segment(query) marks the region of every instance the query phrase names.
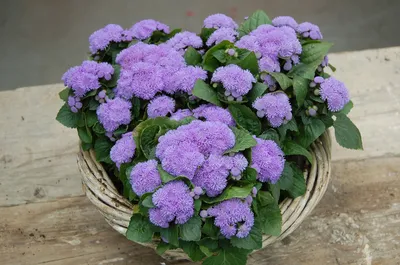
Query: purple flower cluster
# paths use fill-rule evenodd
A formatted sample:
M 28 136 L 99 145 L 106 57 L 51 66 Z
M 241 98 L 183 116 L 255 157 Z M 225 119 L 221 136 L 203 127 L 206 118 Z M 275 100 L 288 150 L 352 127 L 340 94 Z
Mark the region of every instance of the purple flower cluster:
M 134 96 L 139 98 L 148 100 L 153 98 L 159 92 L 164 91 L 168 93 L 174 93 L 178 91 L 188 92 L 192 90 L 197 79 L 207 79 L 207 73 L 201 67 L 187 66 L 183 57 L 180 53 L 173 48 L 165 44 L 161 45 L 153 45 L 140 42 L 124 50 L 117 55 L 116 62 L 121 65 L 121 72 L 116 89 L 115 88 L 116 95 L 128 99 Z
M 240 97 L 246 94 L 251 90 L 252 86 L 256 81 L 254 77 L 250 71 L 243 69 L 236 65 L 231 64 L 231 65 L 224 66 L 217 68 L 213 74 L 211 81 L 215 83 L 220 82 L 229 94 L 236 98 Z M 227 93 L 225 95 L 229 96 Z
M 161 178 L 157 168 L 157 160 L 147 160 L 149 161 L 139 163 L 134 166 L 130 174 L 130 182 L 133 192 L 139 196 L 141 196 L 148 192 L 153 192 L 157 187 L 161 185 Z
M 91 34 L 89 38 L 89 48 L 91 53 L 94 54 L 98 52 L 106 49 L 108 45 L 112 42 L 131 41 L 132 37 L 129 31 L 124 30 L 121 26 L 114 24 L 110 24 L 100 29 Z
M 333 77 L 329 77 L 321 82 L 320 87 L 320 95 L 322 99 L 327 101 L 328 105 L 328 109 L 331 111 L 339 111 L 350 101 L 349 92 L 345 85 L 340 81 L 336 79 Z
M 232 43 L 235 42 L 238 35 L 238 32 L 235 30 L 231 28 L 222 28 L 218 29 L 211 34 L 206 43 L 207 46 L 211 46 L 215 44 L 217 44 L 225 40 L 232 42 Z
M 193 115 L 192 111 L 189 109 L 180 109 L 176 111 L 177 112 L 172 113 L 170 119 L 174 120 L 179 121 L 185 118 Z
M 112 132 L 117 129 L 121 125 L 126 125 L 130 123 L 131 119 L 131 114 L 130 110 L 132 106 L 131 103 L 120 98 L 116 98 L 101 104 L 97 109 L 97 114 L 99 121 L 103 126 L 107 132 Z
M 229 126 L 235 126 L 235 122 L 231 115 L 229 111 L 223 108 L 210 104 L 204 104 L 202 105 L 201 105 L 197 108 L 193 110 L 193 116 L 196 118 L 203 118 L 208 121 L 216 121 L 221 122 Z
M 173 113 L 175 109 L 175 101 L 174 99 L 167 96 L 158 96 L 150 101 L 147 108 L 147 113 L 149 118 L 162 117 L 164 117 L 171 113 Z
M 117 168 L 120 168 L 121 164 L 131 162 L 132 159 L 135 153 L 136 146 L 135 142 L 133 138 L 132 132 L 128 132 L 128 133 L 123 134 L 121 139 L 119 139 L 111 149 L 110 153 L 110 157 L 112 161 L 116 164 Z
M 92 61 L 84 61 L 81 66 L 76 66 L 71 68 L 63 75 L 62 79 L 65 85 L 73 90 L 75 95 L 79 97 L 83 97 L 87 92 L 100 88 L 101 85 L 99 81 L 100 78 L 103 78 L 109 81 L 114 73 L 114 68 L 110 64 L 106 63 L 99 63 Z
M 132 35 L 134 37 L 137 39 L 142 40 L 149 38 L 153 33 L 155 31 L 162 31 L 167 34 L 171 31 L 170 30 L 168 26 L 158 21 L 150 19 L 146 19 L 138 22 L 131 27 L 129 31 Z
M 184 224 L 193 216 L 194 212 L 194 200 L 190 195 L 190 191 L 187 185 L 182 181 L 173 181 L 168 183 L 164 186 L 157 190 L 152 196 L 152 201 L 156 208 L 151 208 L 149 211 L 149 216 L 151 223 L 157 226 L 164 228 L 168 228 L 171 221 L 175 220 L 175 224 Z
M 258 172 L 257 179 L 262 182 L 269 182 L 275 184 L 279 179 L 283 171 L 285 160 L 283 151 L 279 147 L 274 141 L 270 140 L 266 140 L 255 138 L 257 142 L 256 146 L 252 147 L 252 162 L 251 166 Z
M 166 42 L 166 44 L 182 54 L 183 54 L 185 50 L 187 47 L 200 48 L 203 46 L 203 42 L 201 38 L 194 33 L 186 31 L 178 33 L 177 34 Z
M 234 179 L 240 180 L 240 174 L 247 168 L 248 164 L 248 162 L 244 155 L 240 153 L 238 153 L 233 156 L 230 157 L 231 163 L 231 165 L 230 172 Z
M 80 98 L 78 97 L 69 96 L 67 101 L 68 105 L 70 108 L 72 112 L 77 113 L 79 109 L 81 109 L 83 105 Z
M 272 20 L 272 25 L 276 26 L 277 27 L 287 26 L 292 28 L 295 30 L 297 29 L 298 25 L 298 24 L 295 20 L 295 19 L 289 16 L 278 16 Z
M 299 24 L 297 28 L 297 32 L 304 37 L 308 37 L 314 40 L 321 40 L 323 37 L 321 32 L 318 26 L 309 22 L 304 22 L 300 24 Z
M 229 239 L 233 236 L 240 238 L 244 238 L 248 235 L 254 224 L 254 215 L 249 206 L 246 202 L 243 202 L 239 199 L 230 199 L 225 201 L 224 201 L 213 207 L 208 209 L 207 212 L 209 216 L 215 217 L 214 224 L 219 227 L 222 235 Z
M 214 14 L 209 16 L 204 20 L 203 25 L 204 28 L 213 28 L 217 29 L 222 28 L 226 28 L 237 29 L 238 27 L 237 23 L 230 17 L 227 16 L 223 14 Z
M 272 127 L 279 127 L 284 123 L 292 119 L 292 112 L 291 114 L 292 109 L 289 100 L 288 96 L 282 92 L 276 93 L 269 93 L 263 96 L 258 98 L 254 101 L 253 106 L 257 111 L 257 116 L 261 118 L 266 117 L 270 123 Z

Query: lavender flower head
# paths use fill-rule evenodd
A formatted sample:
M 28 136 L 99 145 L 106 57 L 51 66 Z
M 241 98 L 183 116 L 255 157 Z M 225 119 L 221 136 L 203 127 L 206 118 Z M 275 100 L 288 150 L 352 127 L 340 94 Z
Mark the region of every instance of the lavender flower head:
M 197 171 L 192 181 L 195 185 L 203 188 L 206 192 L 207 196 L 212 197 L 217 196 L 223 192 L 227 185 L 227 179 L 229 175 L 229 171 L 232 164 L 229 157 L 225 156 L 215 155 L 212 154 Z
M 221 82 L 226 91 L 231 92 L 232 96 L 236 98 L 242 96 L 246 94 L 251 90 L 252 86 L 256 81 L 252 74 L 247 70 L 245 70 L 236 65 L 229 65 L 217 68 L 213 74 L 211 81 L 214 82 Z
M 254 215 L 249 206 L 246 202 L 243 202 L 239 199 L 234 198 L 224 201 L 213 207 L 208 209 L 207 212 L 209 216 L 215 217 L 214 224 L 219 227 L 222 235 L 229 239 L 233 236 L 240 238 L 246 237 L 249 233 L 254 224 Z
M 76 66 L 71 68 L 63 75 L 62 79 L 65 85 L 73 90 L 75 95 L 79 97 L 84 96 L 88 92 L 100 88 L 101 85 L 99 81 L 100 78 L 105 78 L 106 80 L 110 80 L 114 72 L 114 68 L 110 64 L 106 63 L 99 63 L 92 61 L 84 61 L 81 66 Z
M 120 168 L 121 164 L 131 162 L 133 157 L 134 156 L 136 147 L 135 142 L 132 135 L 132 131 L 127 133 L 123 134 L 121 139 L 117 140 L 117 141 L 113 147 L 111 148 L 110 155 L 111 160 L 115 163 L 118 169 Z
M 235 30 L 231 28 L 222 28 L 218 29 L 211 34 L 206 43 L 207 46 L 211 46 L 215 44 L 217 44 L 225 40 L 229 41 L 233 43 L 235 42 L 238 35 L 238 32 Z
M 166 43 L 167 45 L 178 51 L 184 52 L 184 50 L 188 47 L 199 48 L 203 46 L 203 42 L 201 38 L 194 33 L 186 31 L 175 34 L 171 39 L 169 39 Z
M 164 91 L 171 94 L 177 92 L 182 92 L 190 94 L 193 89 L 195 84 L 198 79 L 205 80 L 207 79 L 207 72 L 198 66 L 188 66 L 182 68 L 176 72 L 168 79 L 168 83 L 165 88 Z
M 130 30 L 129 30 L 133 36 L 134 37 L 140 40 L 143 40 L 148 38 L 152 35 L 154 31 L 163 31 L 163 32 L 168 34 L 170 31 L 169 27 L 161 22 L 150 19 L 146 19 L 138 22 L 132 26 Z
M 159 173 L 157 169 L 157 160 L 147 160 L 149 161 L 139 163 L 134 166 L 130 174 L 130 182 L 132 189 L 139 197 L 148 192 L 153 192 L 157 187 L 161 185 L 161 178 Z
M 193 116 L 196 118 L 203 118 L 208 121 L 218 121 L 223 123 L 229 126 L 235 126 L 235 122 L 231 115 L 229 111 L 223 108 L 210 104 L 204 104 L 202 105 L 201 105 L 197 108 L 193 110 Z
M 348 89 L 345 86 L 342 82 L 338 80 L 333 77 L 330 77 L 326 79 L 320 84 L 320 95 L 322 99 L 327 101 L 329 110 L 334 112 L 339 111 L 349 102 L 350 98 Z
M 99 51 L 105 50 L 108 45 L 112 42 L 130 41 L 131 39 L 127 38 L 124 33 L 125 33 L 124 29 L 120 26 L 115 24 L 110 24 L 100 29 L 91 34 L 89 38 L 89 48 L 91 53 L 94 54 L 98 52 Z
M 175 101 L 174 99 L 167 96 L 158 96 L 150 101 L 147 108 L 147 113 L 149 118 L 162 117 L 166 116 L 171 113 L 174 112 L 175 108 Z
M 176 111 L 177 112 L 172 113 L 170 119 L 174 120 L 179 121 L 185 118 L 193 115 L 192 111 L 189 109 L 180 109 Z
M 252 147 L 252 162 L 251 166 L 258 172 L 257 179 L 262 182 L 269 182 L 275 184 L 279 179 L 283 171 L 284 166 L 285 162 L 284 154 L 277 144 L 271 140 L 266 140 L 255 138 L 257 142 L 256 146 Z
M 203 25 L 204 28 L 213 28 L 217 29 L 222 28 L 226 28 L 237 29 L 238 27 L 237 23 L 230 17 L 227 16 L 223 14 L 214 14 L 209 16 L 204 20 Z
M 247 167 L 248 166 L 248 162 L 244 155 L 240 153 L 238 153 L 231 157 L 230 158 L 232 165 L 231 170 L 230 168 L 230 173 L 235 177 L 239 176 Z
M 297 32 L 303 36 L 304 37 L 308 37 L 314 40 L 319 40 L 323 39 L 323 38 L 322 34 L 318 26 L 309 22 L 304 22 L 300 24 L 299 23 L 297 30 Z
M 241 37 L 235 44 L 236 47 L 249 50 L 254 52 L 260 56 L 261 56 L 260 52 L 261 48 L 260 47 L 260 43 L 258 43 L 258 41 L 257 37 L 248 35 L 244 35 L 246 36 Z
M 130 110 L 132 106 L 131 103 L 120 98 L 116 98 L 101 104 L 97 109 L 97 115 L 100 122 L 103 126 L 107 132 L 112 132 L 117 129 L 121 125 L 126 125 L 130 123 L 131 119 L 131 114 Z
M 284 123 L 292 119 L 292 112 L 291 114 L 292 109 L 290 104 L 289 99 L 286 94 L 282 92 L 276 93 L 270 93 L 256 99 L 257 100 L 253 103 L 253 107 L 257 110 L 257 116 L 261 118 L 265 116 L 268 120 L 270 122 L 271 126 L 276 128 L 280 126 Z
M 150 222 L 157 226 L 164 228 L 168 228 L 171 221 L 175 220 L 175 224 L 183 224 L 187 222 L 194 214 L 194 200 L 189 194 L 190 191 L 187 185 L 182 181 L 173 181 L 168 183 L 164 186 L 157 190 L 152 196 L 152 200 L 155 207 L 149 210 L 149 214 Z
M 298 24 L 293 17 L 287 16 L 278 16 L 272 20 L 272 25 L 277 26 L 275 27 L 287 26 L 292 28 L 295 29 L 297 28 Z

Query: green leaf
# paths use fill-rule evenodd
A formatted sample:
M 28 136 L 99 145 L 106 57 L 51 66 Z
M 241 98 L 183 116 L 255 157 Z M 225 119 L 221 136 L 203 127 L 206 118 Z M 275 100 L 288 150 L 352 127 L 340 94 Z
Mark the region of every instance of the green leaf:
M 240 25 L 238 30 L 239 34 L 240 38 L 241 37 L 248 34 L 259 26 L 265 24 L 271 24 L 272 22 L 265 12 L 261 10 L 258 10 L 254 13 L 246 20 Z
M 100 104 L 97 100 L 94 99 L 96 98 L 90 98 L 89 101 L 88 106 L 90 111 L 91 110 L 96 110 Z
M 106 84 L 108 88 L 112 88 L 116 86 L 120 75 L 120 65 L 113 65 L 114 70 L 114 74 L 113 74 L 111 79 L 109 81 L 108 80 Z
M 86 121 L 86 125 L 89 127 L 91 127 L 95 125 L 98 121 L 97 115 L 95 111 L 88 111 L 85 113 Z
M 150 194 L 144 198 L 141 203 L 144 207 L 149 208 L 153 208 L 156 206 L 153 203 L 152 198 L 152 194 Z
M 138 120 L 140 116 L 140 111 L 141 103 L 139 98 L 133 97 L 131 101 L 132 103 L 132 111 L 131 109 L 132 113 L 133 119 L 137 119 Z
M 197 242 L 198 245 L 207 247 L 208 249 L 212 251 L 217 249 L 218 247 L 218 241 L 216 240 L 211 239 L 213 238 L 206 238 L 208 237 L 204 238 Z M 211 220 L 210 218 L 209 220 Z
M 245 171 L 243 173 L 243 178 L 240 180 L 245 181 L 246 181 L 250 183 L 254 183 L 256 180 L 257 176 L 257 172 L 254 168 L 250 167 L 247 167 Z
M 362 150 L 363 148 L 362 140 L 360 132 L 358 129 L 346 115 L 342 114 L 335 114 L 336 118 L 334 122 L 333 126 L 335 129 L 335 137 L 337 142 L 343 147 L 351 149 L 358 149 Z
M 340 113 L 346 115 L 350 112 L 353 107 L 353 103 L 354 102 L 350 101 L 344 106 L 344 108 L 337 113 Z
M 175 177 L 164 170 L 161 165 L 158 164 L 157 167 L 159 173 L 162 181 L 163 183 L 167 183 L 168 182 L 176 179 Z
M 304 78 L 299 76 L 295 76 L 293 80 L 293 87 L 296 98 L 296 101 L 299 108 L 303 106 L 304 102 L 308 92 L 309 86 L 309 82 L 308 80 Z
M 202 61 L 202 57 L 200 53 L 197 50 L 190 46 L 191 47 L 188 47 L 184 55 L 185 62 L 189 65 L 195 66 L 200 64 Z
M 286 156 L 287 155 L 302 155 L 306 157 L 310 163 L 313 163 L 312 158 L 312 156 L 310 152 L 302 146 L 299 145 L 291 141 L 289 141 L 284 144 L 283 150 Z
M 215 90 L 202 80 L 200 79 L 199 78 L 196 82 L 192 92 L 194 96 L 195 96 L 206 101 L 218 106 L 221 106 L 221 104 L 218 98 L 216 90 Z
M 93 145 L 90 143 L 86 143 L 82 142 L 81 145 L 83 151 L 87 151 L 93 148 Z
M 304 132 L 304 133 L 300 135 L 300 140 L 299 138 L 300 143 L 302 146 L 307 148 L 310 144 L 320 137 L 325 131 L 325 126 L 323 122 L 320 120 L 315 118 L 310 120 L 310 124 L 305 125 Z
M 315 75 L 315 72 L 319 65 L 319 63 L 306 64 L 304 63 L 300 63 L 296 65 L 286 74 L 290 77 L 294 78 L 296 76 L 302 77 L 309 80 L 313 80 Z
M 279 236 L 281 232 L 282 220 L 282 216 L 279 207 L 277 203 L 273 204 L 270 204 L 267 206 L 260 209 L 261 228 L 263 232 L 263 233 L 274 236 Z
M 182 225 L 180 225 L 180 238 L 185 241 L 199 241 L 201 238 L 201 229 L 202 221 L 200 217 L 198 216 L 194 216 L 188 221 Z
M 225 152 L 225 154 L 232 153 L 236 153 L 252 147 L 256 145 L 257 143 L 256 141 L 248 131 L 234 127 L 231 127 L 231 129 L 235 135 L 235 146 Z
M 328 65 L 332 72 L 335 72 L 336 70 L 336 69 L 333 65 L 329 64 Z
M 259 204 L 261 207 L 265 207 L 276 202 L 274 198 L 271 194 L 272 193 L 265 191 L 261 191 L 261 190 L 257 192 L 257 194 L 256 198 L 259 203 Z
M 311 42 L 313 43 L 308 43 L 302 46 L 302 51 L 300 59 L 302 63 L 309 64 L 318 64 L 318 65 L 323 61 L 324 57 L 328 52 L 331 47 L 333 46 L 333 43 L 325 42 Z
M 96 160 L 100 162 L 104 162 L 111 163 L 110 156 L 110 151 L 113 145 L 106 137 L 99 137 L 95 142 L 94 149 L 96 156 Z
M 71 89 L 67 87 L 68 88 L 66 88 L 59 92 L 59 95 L 60 99 L 64 100 L 62 101 L 67 101 L 69 96 L 69 94 L 71 90 Z
M 312 100 L 317 102 L 320 103 L 324 103 L 325 101 L 321 99 L 321 97 L 320 96 L 310 95 L 310 99 L 312 99 Z
M 80 114 L 78 113 L 73 113 L 70 109 L 67 104 L 64 104 L 60 109 L 57 115 L 56 120 L 62 124 L 63 125 L 69 128 L 76 128 L 78 124 L 78 122 L 80 118 Z
M 280 198 L 280 187 L 279 183 L 271 184 L 270 182 L 268 185 L 268 188 L 272 195 L 275 200 L 276 203 L 278 203 Z
M 207 247 L 200 245 L 199 246 L 200 250 L 204 253 L 205 256 L 209 257 L 213 255 L 213 254 Z
M 233 198 L 245 198 L 250 194 L 252 189 L 255 186 L 252 184 L 247 184 L 240 187 L 234 186 L 230 186 L 226 188 L 222 194 L 217 197 L 209 198 L 210 197 L 205 197 L 204 196 L 203 201 L 209 204 L 210 204 L 226 200 Z
M 103 126 L 98 122 L 99 123 L 96 123 L 93 127 L 93 131 L 97 134 L 101 135 L 105 133 L 105 130 Z
M 249 102 L 254 102 L 257 98 L 262 96 L 265 92 L 267 90 L 268 86 L 263 83 L 258 82 L 256 83 L 255 83 L 250 91 L 247 95 Z
M 261 131 L 261 123 L 260 121 L 254 112 L 248 107 L 244 105 L 229 105 L 228 109 L 232 115 L 232 116 L 237 124 L 251 133 L 257 135 L 259 135 Z
M 272 140 L 276 142 L 278 144 L 280 143 L 279 139 L 279 135 L 275 129 L 269 128 L 271 129 L 269 129 L 265 131 L 260 135 L 257 137 L 266 140 Z
M 217 30 L 214 28 L 202 28 L 200 35 L 200 36 L 202 39 L 204 43 L 205 43 L 213 32 Z
M 278 131 L 281 137 L 281 141 L 283 141 L 285 138 L 288 130 L 291 131 L 297 132 L 298 130 L 297 124 L 294 118 L 292 118 L 292 119 L 285 124 L 284 124 L 277 128 Z
M 231 57 L 225 53 L 225 51 L 221 49 L 216 51 L 212 54 L 220 63 L 225 64 L 227 62 L 228 58 L 228 56 Z
M 170 227 L 168 228 L 162 228 L 160 232 L 161 236 L 169 242 L 169 244 L 171 244 L 178 247 L 179 246 L 178 233 L 178 226 L 176 225 L 170 225 Z M 148 220 L 147 222 L 149 222 Z
M 77 128 L 78 134 L 79 137 L 82 142 L 87 143 L 92 143 L 92 135 L 89 129 L 85 126 L 86 127 L 79 127 Z
M 202 201 L 197 199 L 197 200 L 194 201 L 195 209 L 196 212 L 198 213 L 200 211 L 202 203 Z
M 143 243 L 147 242 L 151 242 L 153 234 L 150 223 L 146 218 L 139 214 L 133 214 L 130 220 L 129 226 L 128 226 L 126 234 L 127 239 L 131 240 L 131 241 Z
M 258 219 L 256 219 L 254 224 L 248 236 L 244 238 L 242 238 L 232 237 L 230 241 L 232 245 L 233 246 L 239 248 L 251 250 L 260 249 L 262 246 L 262 236 L 261 225 Z
M 173 246 L 169 244 L 162 241 L 157 245 L 156 252 L 157 254 L 161 256 L 163 254 L 168 250 L 175 247 L 173 247 Z
M 180 246 L 185 253 L 189 256 L 192 261 L 197 262 L 195 261 L 200 261 L 206 256 L 200 248 L 201 247 L 194 242 L 190 242 L 181 240 L 180 242 Z
M 236 61 L 231 62 L 239 66 L 243 69 L 248 70 L 254 75 L 257 75 L 259 71 L 258 62 L 257 58 L 254 52 L 248 51 L 249 50 L 240 49 L 244 51 L 245 52 L 239 53 L 239 56 Z
M 296 198 L 305 194 L 306 190 L 306 184 L 303 172 L 298 167 L 298 166 L 293 163 L 291 163 L 291 166 L 293 174 L 293 183 L 291 187 L 287 189 L 286 190 L 291 198 Z
M 141 147 L 143 153 L 147 159 L 154 159 L 155 155 L 156 147 L 158 143 L 158 139 L 157 135 L 161 129 L 160 126 L 156 125 L 152 125 L 147 127 L 142 131 L 142 133 L 140 139 L 140 149 Z
M 333 126 L 334 120 L 333 120 L 331 115 L 327 114 L 329 115 L 322 115 L 320 116 L 320 120 L 324 123 L 325 127 L 325 128 L 329 128 L 329 127 Z
M 232 45 L 233 44 L 226 40 L 225 40 L 216 45 L 211 48 L 204 54 L 203 59 L 203 69 L 207 71 L 212 72 L 220 66 L 220 62 L 218 60 L 213 54 L 218 50 L 222 50 L 224 51 Z
M 202 233 L 211 237 L 212 238 L 217 238 L 219 233 L 219 229 L 215 226 L 213 220 L 211 218 L 207 218 L 202 228 Z
M 293 84 L 293 82 L 289 77 L 282 73 L 274 72 L 270 72 L 269 74 L 279 83 L 280 87 L 284 90 L 292 86 Z
M 284 169 L 280 178 L 279 179 L 278 184 L 279 182 L 280 189 L 285 190 L 289 189 L 293 184 L 293 172 L 291 167 L 289 163 L 287 162 L 285 162 Z
M 247 259 L 248 251 L 246 250 L 233 247 L 229 247 L 231 248 L 225 248 L 220 250 L 217 256 L 211 256 L 204 260 L 203 265 L 246 265 L 247 261 Z

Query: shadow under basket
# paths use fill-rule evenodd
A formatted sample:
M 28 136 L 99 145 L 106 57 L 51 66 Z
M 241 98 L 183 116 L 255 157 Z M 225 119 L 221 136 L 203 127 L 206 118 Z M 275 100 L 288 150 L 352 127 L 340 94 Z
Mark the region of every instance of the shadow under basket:
M 295 199 L 287 198 L 279 204 L 282 215 L 282 232 L 280 236 L 276 237 L 275 236 L 263 235 L 263 248 L 277 241 L 281 240 L 293 232 L 311 212 L 319 202 L 326 190 L 330 179 L 331 165 L 331 138 L 328 130 L 321 137 L 312 144 L 310 150 L 314 162 L 309 171 L 305 171 L 304 175 L 307 185 L 307 189 L 305 195 Z M 80 150 L 77 157 L 77 162 L 82 178 L 83 188 L 88 198 L 98 209 L 108 223 L 118 232 L 125 235 L 133 210 L 133 205 L 119 193 L 104 169 L 101 164 L 96 161 L 94 151 L 84 151 Z M 180 249 L 165 251 L 163 257 L 169 260 L 176 260 L 189 259 L 187 255 Z M 155 249 L 158 242 L 156 240 L 150 243 L 140 243 L 138 244 Z

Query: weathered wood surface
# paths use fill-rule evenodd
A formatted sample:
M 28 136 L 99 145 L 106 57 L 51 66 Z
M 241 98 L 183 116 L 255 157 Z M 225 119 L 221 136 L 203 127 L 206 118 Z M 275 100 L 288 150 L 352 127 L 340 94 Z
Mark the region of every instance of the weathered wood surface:
M 53 119 L 61 103 L 56 94 L 63 88 L 61 84 L 38 87 L 23 88 L 13 91 L 0 92 L 0 248 L 1 264 L 158 264 L 162 260 L 150 250 L 128 241 L 111 229 L 96 210 L 82 194 L 80 179 L 76 164 L 77 138 L 76 131 L 64 128 Z M 400 116 L 400 47 L 344 53 L 330 55 L 331 63 L 339 69 L 334 75 L 345 82 L 349 88 L 356 107 L 350 115 L 362 132 L 365 151 L 349 151 L 334 145 L 333 154 L 333 180 L 328 192 L 310 218 L 288 238 L 252 256 L 248 264 L 309 264 L 313 265 L 328 264 L 400 264 L 400 200 L 399 196 L 400 156 Z

